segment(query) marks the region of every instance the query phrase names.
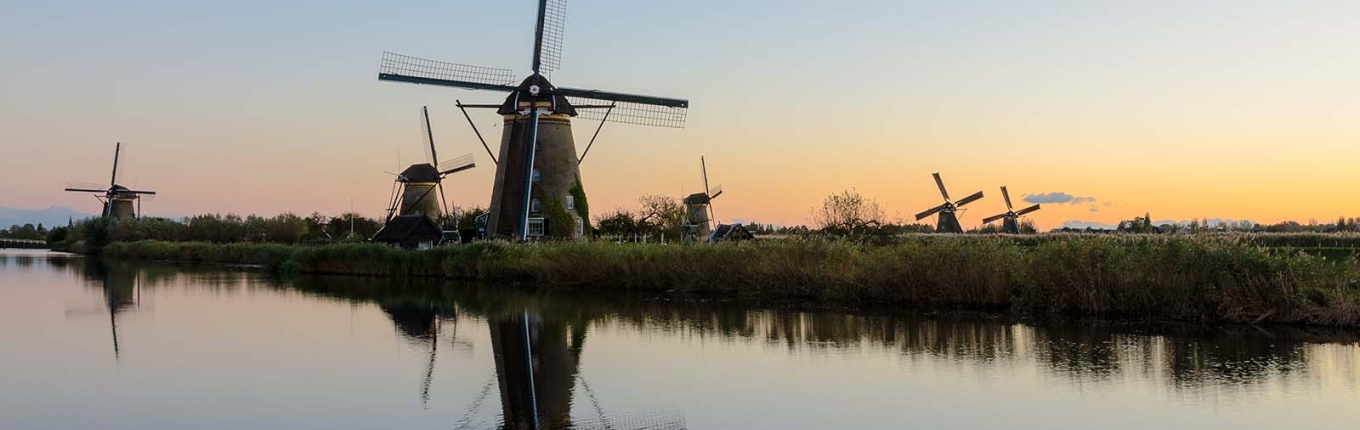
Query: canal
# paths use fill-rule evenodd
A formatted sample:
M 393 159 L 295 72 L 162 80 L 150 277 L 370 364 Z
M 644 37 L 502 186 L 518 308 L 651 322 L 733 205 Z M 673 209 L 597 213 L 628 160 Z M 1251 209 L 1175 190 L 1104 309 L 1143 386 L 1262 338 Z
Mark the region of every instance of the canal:
M 46 252 L 0 250 L 0 429 L 295 428 L 607 428 L 611 429 L 828 428 L 1108 428 L 1354 428 L 1353 408 L 1360 399 L 1360 332 L 1290 327 L 1151 325 L 1099 321 L 1029 322 L 988 315 L 925 315 L 795 308 L 717 300 L 674 300 L 663 297 L 599 297 L 417 280 L 399 281 L 346 278 L 276 279 L 264 274 L 212 268 L 106 262 Z

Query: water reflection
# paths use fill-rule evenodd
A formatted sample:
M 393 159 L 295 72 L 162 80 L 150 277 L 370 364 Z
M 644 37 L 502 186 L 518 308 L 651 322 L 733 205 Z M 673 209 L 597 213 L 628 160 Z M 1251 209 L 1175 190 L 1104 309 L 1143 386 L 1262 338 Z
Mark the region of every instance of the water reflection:
M 140 275 L 139 271 L 125 264 L 110 264 L 97 259 L 92 259 L 80 265 L 84 275 L 91 285 L 102 290 L 105 305 L 109 318 L 110 337 L 115 361 L 119 360 L 121 353 L 117 325 L 120 314 L 131 311 L 137 308 L 140 302 Z M 66 260 L 62 259 L 58 266 L 64 266 Z
M 115 361 L 121 352 L 118 324 L 121 316 L 137 310 L 145 287 L 149 293 L 168 287 L 228 291 L 258 288 L 328 304 L 336 302 L 379 310 L 392 325 L 378 317 L 382 336 L 394 336 L 407 346 L 422 351 L 420 387 L 409 386 L 428 410 L 476 410 L 499 394 L 499 423 L 487 423 L 468 416 L 447 424 L 455 428 L 686 428 L 681 411 L 621 413 L 602 404 L 591 388 L 588 366 L 587 344 L 622 333 L 721 345 L 742 345 L 797 357 L 893 357 L 903 363 L 949 363 L 957 368 L 1038 370 L 1047 380 L 1079 386 L 1146 381 L 1174 393 L 1195 393 L 1220 388 L 1241 389 L 1283 380 L 1326 379 L 1354 391 L 1360 360 L 1354 349 L 1358 336 L 1344 331 L 1282 327 L 1269 328 L 1122 324 L 1091 321 L 1031 324 L 988 315 L 953 316 L 776 309 L 738 302 L 673 302 L 654 297 L 606 297 L 522 291 L 492 286 L 457 285 L 427 280 L 394 281 L 346 278 L 305 278 L 282 281 L 212 269 L 48 259 L 46 264 L 85 279 L 87 287 L 99 289 L 106 309 Z M 440 384 L 436 372 L 440 349 L 463 342 L 459 337 L 488 337 L 494 365 L 486 374 L 456 382 L 477 394 L 467 406 L 443 404 L 431 398 L 432 387 Z M 718 373 L 700 366 L 685 371 Z M 769 360 L 769 353 L 752 360 Z
M 485 319 L 489 331 L 495 366 L 495 383 L 500 395 L 502 427 L 517 429 L 583 429 L 600 428 L 623 429 L 686 429 L 682 416 L 674 412 L 657 412 L 614 416 L 606 413 L 591 393 L 586 394 L 597 414 L 593 417 L 573 418 L 571 412 L 577 383 L 589 392 L 589 383 L 580 377 L 579 368 L 590 319 L 587 314 L 575 312 L 566 307 L 545 308 L 531 296 L 504 293 L 485 295 L 471 289 L 451 289 L 428 283 L 392 283 L 360 279 L 308 278 L 295 281 L 291 284 L 302 291 L 357 303 L 372 301 L 391 319 L 397 330 L 407 342 L 429 348 L 429 360 L 422 390 L 422 402 L 428 402 L 442 324 L 453 324 L 455 332 L 458 312 L 472 312 Z M 490 389 L 489 384 L 468 410 L 479 408 Z M 473 421 L 465 420 L 457 428 L 472 428 Z
M 738 303 L 685 303 L 508 291 L 504 289 L 429 285 L 405 285 L 398 287 L 375 280 L 321 279 L 296 280 L 289 285 L 302 291 L 342 300 L 383 302 L 385 295 L 428 294 L 435 301 L 485 316 L 491 323 L 494 339 L 519 342 L 522 329 L 513 329 L 528 320 L 533 342 L 547 342 L 540 346 L 554 378 L 540 383 L 547 387 L 560 387 L 576 373 L 581 346 L 591 325 L 622 325 L 639 331 L 757 343 L 798 351 L 853 353 L 870 349 L 891 349 L 907 356 L 926 356 L 980 364 L 1029 357 L 1039 360 L 1051 373 L 1082 381 L 1100 380 L 1122 375 L 1169 379 L 1177 388 L 1192 388 L 1209 383 L 1250 384 L 1307 367 L 1309 356 L 1305 346 L 1311 343 L 1357 344 L 1360 338 L 1347 331 L 1317 328 L 1277 327 L 1272 328 L 1171 325 L 1155 326 L 1101 322 L 1048 323 L 1040 327 L 986 316 L 861 315 L 826 311 L 785 311 L 754 309 Z M 569 393 L 554 397 L 541 408 L 548 412 L 571 399 Z M 497 366 L 507 366 L 498 358 Z

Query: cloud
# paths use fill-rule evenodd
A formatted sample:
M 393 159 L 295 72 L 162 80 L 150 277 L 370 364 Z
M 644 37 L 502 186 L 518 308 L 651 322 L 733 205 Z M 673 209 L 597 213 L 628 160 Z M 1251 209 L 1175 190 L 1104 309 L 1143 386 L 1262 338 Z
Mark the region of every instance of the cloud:
M 1095 213 L 1100 211 L 1099 207 L 1093 205 L 1089 207 L 1090 212 L 1091 212 Z
M 1098 200 L 1093 197 L 1086 197 L 1076 196 L 1063 192 L 1048 192 L 1050 193 L 1032 194 L 1028 194 L 1024 195 L 1023 200 L 1028 203 L 1037 204 L 1067 204 L 1074 205 L 1088 203 L 1093 203 Z

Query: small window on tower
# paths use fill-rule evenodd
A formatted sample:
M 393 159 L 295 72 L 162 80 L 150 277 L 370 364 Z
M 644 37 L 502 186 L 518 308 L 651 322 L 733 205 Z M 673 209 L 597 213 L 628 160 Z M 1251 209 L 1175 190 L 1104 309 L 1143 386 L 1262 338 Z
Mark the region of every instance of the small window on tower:
M 574 196 L 568 195 L 569 196 L 565 196 L 565 205 L 566 209 L 570 210 L 574 210 Z
M 579 218 L 575 220 L 576 232 L 576 236 L 584 236 L 584 224 L 583 220 Z
M 538 199 L 532 199 L 531 202 L 530 207 L 530 211 L 533 212 L 540 212 L 541 207 L 540 202 Z
M 533 169 L 531 174 L 532 176 L 532 181 L 533 183 L 537 183 L 541 181 L 541 176 L 540 171 L 536 168 L 534 169 Z
M 544 218 L 529 218 L 527 226 L 527 236 L 544 236 L 546 233 L 546 224 Z

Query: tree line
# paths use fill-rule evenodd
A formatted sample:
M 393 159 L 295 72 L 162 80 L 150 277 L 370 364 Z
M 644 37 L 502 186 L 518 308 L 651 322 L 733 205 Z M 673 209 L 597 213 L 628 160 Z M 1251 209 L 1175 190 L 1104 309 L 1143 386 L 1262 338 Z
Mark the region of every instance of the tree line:
M 22 225 L 14 225 L 6 229 L 0 229 L 0 238 L 9 239 L 34 240 L 46 240 L 50 231 L 44 225 L 40 223 L 36 225 L 30 223 Z

